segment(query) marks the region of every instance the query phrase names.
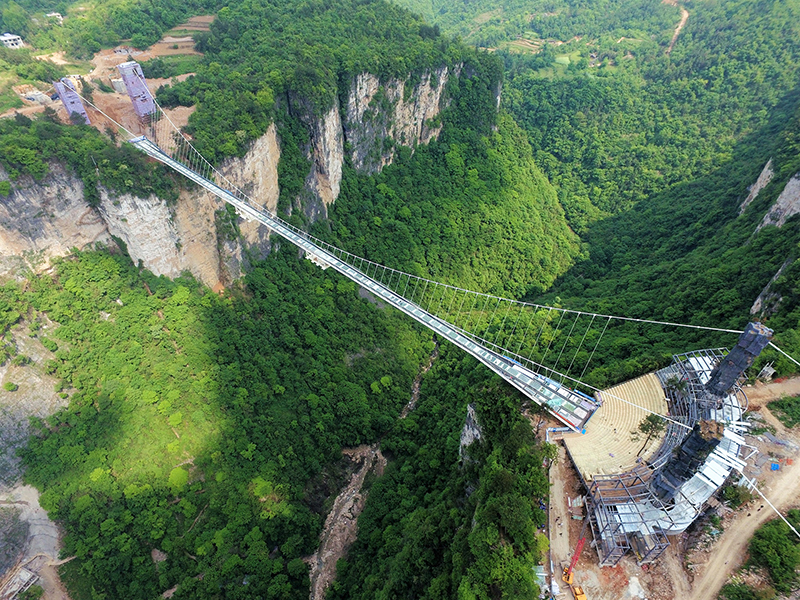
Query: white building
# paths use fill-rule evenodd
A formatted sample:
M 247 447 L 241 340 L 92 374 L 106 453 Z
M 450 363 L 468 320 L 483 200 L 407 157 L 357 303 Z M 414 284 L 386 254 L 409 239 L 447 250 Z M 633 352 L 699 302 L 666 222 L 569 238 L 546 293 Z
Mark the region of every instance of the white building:
M 14 49 L 18 49 L 24 46 L 22 38 L 20 36 L 9 33 L 3 33 L 0 37 L 0 42 L 7 48 Z
M 45 15 L 46 17 L 54 19 L 59 25 L 63 25 L 63 17 L 60 13 L 56 12 L 52 12 Z

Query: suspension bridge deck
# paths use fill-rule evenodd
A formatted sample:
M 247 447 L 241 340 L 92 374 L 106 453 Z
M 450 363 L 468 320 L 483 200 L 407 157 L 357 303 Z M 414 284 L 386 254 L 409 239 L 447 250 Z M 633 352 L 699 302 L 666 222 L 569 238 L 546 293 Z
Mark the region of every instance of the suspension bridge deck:
M 344 260 L 342 251 L 329 245 L 325 249 L 313 241 L 307 233 L 292 226 L 271 214 L 251 204 L 243 197 L 238 197 L 197 172 L 171 157 L 144 135 L 130 140 L 131 144 L 213 193 L 226 202 L 234 206 L 238 214 L 244 218 L 258 221 L 302 250 L 319 266 L 332 268 L 390 305 L 406 314 L 476 358 L 536 403 L 547 406 L 555 417 L 576 432 L 585 433 L 585 426 L 597 408 L 597 403 L 591 398 L 550 378 L 535 372 L 517 361 L 485 346 L 468 333 L 426 310 Z
M 617 473 L 631 469 L 636 465 L 637 455 L 645 440 L 634 441 L 631 432 L 638 431 L 638 426 L 647 413 L 641 410 L 640 406 L 657 414 L 667 414 L 668 408 L 663 388 L 655 374 L 651 373 L 597 393 L 602 403 L 592 419 L 591 426 L 583 436 L 565 435 L 564 442 L 576 467 L 586 483 L 591 481 L 595 475 L 603 475 Z M 645 461 L 660 447 L 660 439 L 652 438 L 641 457 Z

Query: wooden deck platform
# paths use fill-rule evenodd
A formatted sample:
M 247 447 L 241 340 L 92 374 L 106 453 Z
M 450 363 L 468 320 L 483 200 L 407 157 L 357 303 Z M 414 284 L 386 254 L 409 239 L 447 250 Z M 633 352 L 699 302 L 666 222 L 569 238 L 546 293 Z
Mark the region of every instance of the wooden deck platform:
M 566 434 L 563 439 L 575 465 L 587 483 L 596 475 L 608 475 L 629 470 L 636 465 L 637 455 L 647 437 L 640 434 L 640 441 L 633 441 L 631 431 L 638 431 L 638 424 L 649 414 L 619 399 L 625 400 L 660 414 L 666 414 L 668 409 L 663 390 L 657 377 L 651 373 L 597 393 L 603 403 L 586 426 L 586 435 Z M 652 438 L 640 458 L 647 459 L 658 449 L 661 439 Z

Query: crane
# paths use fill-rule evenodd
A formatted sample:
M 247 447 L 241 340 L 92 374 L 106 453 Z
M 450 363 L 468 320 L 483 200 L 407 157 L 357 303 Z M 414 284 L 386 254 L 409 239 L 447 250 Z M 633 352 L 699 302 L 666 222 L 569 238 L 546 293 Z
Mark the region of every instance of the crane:
M 588 523 L 588 518 L 586 518 L 581 531 L 580 538 L 577 544 L 569 566 L 565 568 L 562 575 L 562 579 L 570 588 L 575 599 L 576 600 L 587 600 L 586 595 L 581 586 L 573 585 L 573 570 L 577 563 L 586 541 L 586 530 Z

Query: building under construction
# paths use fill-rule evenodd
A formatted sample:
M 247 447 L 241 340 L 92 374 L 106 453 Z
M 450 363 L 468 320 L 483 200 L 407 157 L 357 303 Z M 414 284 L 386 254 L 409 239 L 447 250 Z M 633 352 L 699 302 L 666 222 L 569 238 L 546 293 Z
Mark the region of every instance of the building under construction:
M 73 81 L 69 78 L 65 77 L 53 84 L 57 94 L 67 112 L 68 117 L 84 124 L 90 124 L 89 118 L 82 100 L 75 88 Z
M 747 400 L 738 383 L 745 370 L 769 342 L 772 332 L 758 323 L 748 325 L 734 350 L 711 349 L 675 355 L 670 366 L 655 373 L 597 394 L 603 406 L 596 419 L 600 425 L 598 435 L 608 441 L 605 447 L 597 445 L 597 441 L 565 436 L 565 445 L 589 493 L 589 515 L 601 566 L 614 566 L 629 551 L 634 552 L 640 565 L 652 562 L 669 546 L 668 535 L 682 534 L 703 511 L 709 501 L 734 470 L 741 471 L 745 464 L 739 453 L 745 448 L 743 415 L 747 408 Z M 638 423 L 641 413 L 634 416 L 623 408 L 648 400 L 647 409 L 670 417 L 661 441 L 649 453 L 634 452 L 639 444 L 623 440 Z M 612 459 L 619 464 L 617 472 L 611 472 L 607 462 Z M 658 409 L 664 403 L 667 412 Z
M 134 61 L 130 61 L 121 64 L 117 67 L 126 90 L 132 103 L 133 109 L 140 120 L 145 120 L 150 118 L 156 111 L 156 106 L 153 97 L 148 88 L 140 65 Z

